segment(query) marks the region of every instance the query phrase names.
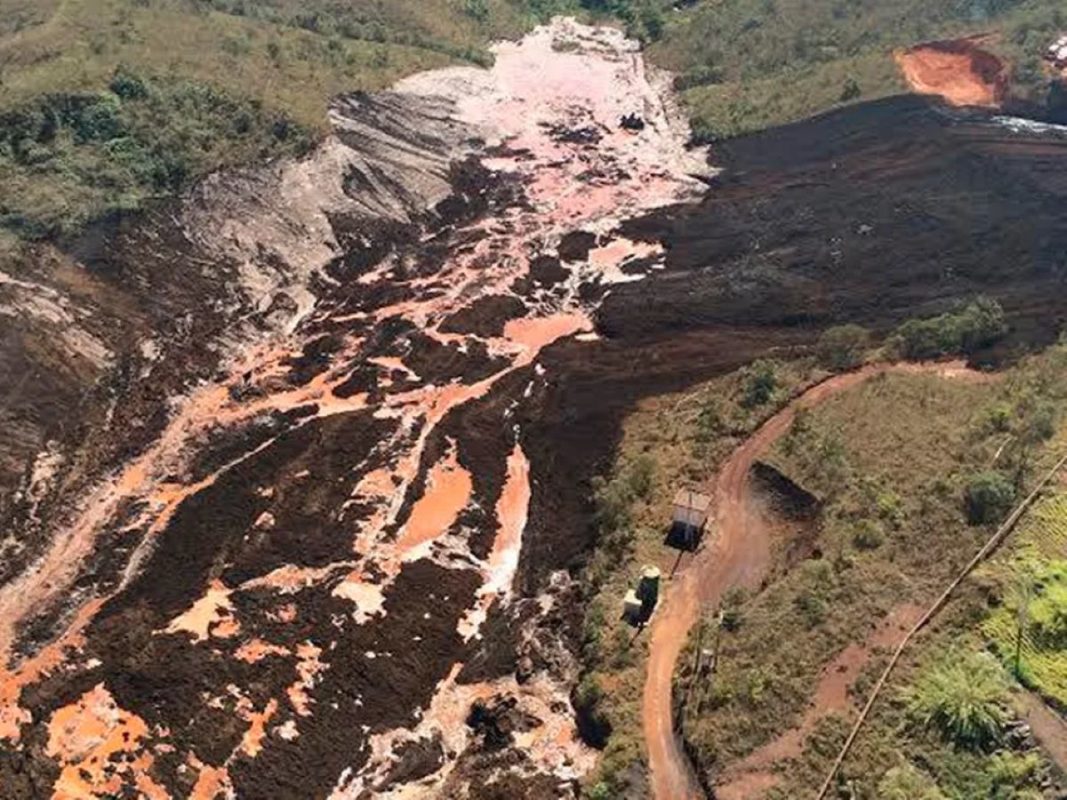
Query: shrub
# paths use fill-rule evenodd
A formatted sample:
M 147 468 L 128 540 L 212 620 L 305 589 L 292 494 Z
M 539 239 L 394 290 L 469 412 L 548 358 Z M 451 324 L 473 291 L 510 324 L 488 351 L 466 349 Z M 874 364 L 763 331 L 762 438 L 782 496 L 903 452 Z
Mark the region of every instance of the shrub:
M 747 408 L 753 408 L 767 403 L 771 398 L 778 384 L 774 365 L 768 361 L 758 360 L 751 365 L 746 371 L 743 392 L 742 405 Z
M 997 743 L 1007 718 L 1004 705 L 1007 697 L 1007 681 L 999 665 L 987 652 L 948 652 L 941 660 L 928 666 L 905 693 L 906 712 L 913 722 L 936 730 L 947 740 L 961 747 L 981 749 Z
M 839 98 L 840 102 L 849 102 L 861 96 L 861 89 L 857 82 L 852 78 L 848 78 L 843 85 Z
M 1005 402 L 998 402 L 989 407 L 984 416 L 984 420 L 983 424 L 986 429 L 995 433 L 1004 433 L 1010 431 L 1013 414 L 1013 410 L 1010 404 Z
M 881 546 L 884 541 L 884 534 L 879 524 L 872 520 L 861 520 L 853 534 L 853 543 L 858 549 L 865 550 L 872 550 Z
M 605 746 L 612 733 L 612 726 L 601 706 L 604 696 L 604 691 L 595 675 L 587 674 L 581 680 L 575 690 L 572 699 L 575 710 L 578 730 L 584 742 L 601 750 Z
M 927 319 L 907 321 L 897 328 L 893 338 L 898 350 L 903 357 L 911 359 L 926 359 L 950 354 L 969 353 L 991 344 L 1007 332 L 1003 309 L 995 300 L 979 297 L 961 309 Z
M 648 497 L 652 489 L 657 465 L 655 459 L 646 453 L 636 458 L 627 473 L 628 490 L 636 497 L 643 499 Z
M 944 796 L 935 783 L 930 777 L 910 764 L 904 765 L 890 769 L 879 782 L 877 795 L 880 800 L 944 800 Z
M 484 23 L 489 19 L 490 11 L 487 0 L 465 0 L 464 5 L 464 12 L 469 16 L 479 22 Z
M 878 494 L 875 502 L 876 510 L 879 518 L 889 523 L 892 527 L 897 528 L 903 523 L 905 516 L 903 501 L 899 495 L 891 490 L 885 490 Z
M 969 482 L 965 491 L 965 502 L 968 520 L 973 524 L 987 524 L 999 521 L 1004 518 L 1013 506 L 1015 499 L 1015 487 L 1007 477 L 999 471 L 992 470 L 977 474 Z
M 794 598 L 794 605 L 809 629 L 817 627 L 825 620 L 827 608 L 826 603 L 818 593 L 809 589 L 804 589 Z
M 122 64 L 115 71 L 109 86 L 110 90 L 121 99 L 127 100 L 145 99 L 149 94 L 147 86 L 143 80 Z
M 746 600 L 746 593 L 743 587 L 732 587 L 725 592 L 721 606 L 721 627 L 728 632 L 735 632 L 740 629 L 744 621 L 743 612 L 743 606 Z
M 610 531 L 628 527 L 631 521 L 630 507 L 632 500 L 632 496 L 624 482 L 616 478 L 609 481 L 597 476 L 593 481 L 594 496 L 596 509 L 595 514 L 596 521 L 601 532 Z
M 712 397 L 702 403 L 696 421 L 696 441 L 706 443 L 712 441 L 719 432 L 724 428 L 721 404 L 718 398 Z
M 834 371 L 844 371 L 858 366 L 862 361 L 870 339 L 869 331 L 858 325 L 842 325 L 827 329 L 820 336 L 816 350 L 818 359 L 823 366 Z

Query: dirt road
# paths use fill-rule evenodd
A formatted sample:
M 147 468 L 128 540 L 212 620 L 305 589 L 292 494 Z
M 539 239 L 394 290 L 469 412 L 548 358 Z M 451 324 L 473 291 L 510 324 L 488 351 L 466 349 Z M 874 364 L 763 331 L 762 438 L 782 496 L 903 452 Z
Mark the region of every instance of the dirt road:
M 661 800 L 685 800 L 704 796 L 672 726 L 672 675 L 689 631 L 703 609 L 715 604 L 727 589 L 737 586 L 757 588 L 770 566 L 770 532 L 746 502 L 748 478 L 751 467 L 787 431 L 798 409 L 814 407 L 836 394 L 886 372 L 935 374 L 954 379 L 989 380 L 989 375 L 968 369 L 961 361 L 918 364 L 872 365 L 860 370 L 835 376 L 810 388 L 767 421 L 728 458 L 715 479 L 713 495 L 714 524 L 707 543 L 669 586 L 651 625 L 651 650 L 644 692 L 642 714 L 654 798 Z

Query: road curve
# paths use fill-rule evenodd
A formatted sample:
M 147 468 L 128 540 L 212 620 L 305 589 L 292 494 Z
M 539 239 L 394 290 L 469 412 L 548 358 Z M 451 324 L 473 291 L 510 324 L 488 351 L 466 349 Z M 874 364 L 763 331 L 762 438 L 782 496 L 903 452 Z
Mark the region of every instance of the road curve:
M 814 407 L 840 392 L 886 372 L 938 374 L 949 379 L 988 380 L 994 376 L 969 369 L 962 361 L 909 364 L 877 364 L 829 378 L 809 388 L 768 420 L 730 455 L 716 476 L 712 492 L 714 522 L 706 544 L 667 587 L 650 627 L 650 652 L 642 705 L 643 726 L 648 754 L 652 793 L 655 800 L 688 800 L 705 797 L 672 725 L 672 676 L 689 631 L 699 617 L 701 610 L 717 603 L 727 589 L 737 586 L 757 588 L 770 566 L 770 535 L 757 516 L 750 516 L 745 502 L 747 481 L 751 466 L 787 431 L 798 409 Z

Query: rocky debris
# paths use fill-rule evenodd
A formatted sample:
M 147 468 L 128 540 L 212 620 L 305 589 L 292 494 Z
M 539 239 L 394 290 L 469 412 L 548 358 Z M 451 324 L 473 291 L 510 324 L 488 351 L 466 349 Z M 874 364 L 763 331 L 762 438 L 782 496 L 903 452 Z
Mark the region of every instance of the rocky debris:
M 440 769 L 446 757 L 440 733 L 435 735 L 403 743 L 397 748 L 395 765 L 375 788 L 375 792 L 385 792 L 395 786 L 409 784 L 432 775 Z
M 539 287 L 549 288 L 566 281 L 572 272 L 561 264 L 560 259 L 547 255 L 542 255 L 531 260 L 529 273 L 533 283 Z
M 498 750 L 514 743 L 514 733 L 528 731 L 540 725 L 541 721 L 519 709 L 517 699 L 505 696 L 476 701 L 472 707 L 466 723 L 480 739 L 480 747 L 489 750 Z
M 1059 69 L 1063 69 L 1067 68 L 1067 35 L 1062 35 L 1053 42 L 1047 49 L 1045 55 L 1045 59 L 1055 67 Z
M 557 251 L 560 259 L 565 262 L 578 262 L 583 261 L 588 257 L 589 253 L 597 244 L 598 236 L 590 231 L 572 231 L 562 237 L 558 246 Z
M 484 338 L 498 337 L 503 335 L 505 325 L 509 320 L 522 317 L 527 309 L 522 300 L 512 295 L 492 295 L 479 298 L 469 305 L 446 318 L 440 327 L 443 333 L 473 334 Z
M 588 145 L 596 145 L 603 137 L 602 131 L 594 125 L 588 125 L 577 127 L 573 127 L 558 125 L 548 125 L 548 130 L 553 139 L 562 143 Z

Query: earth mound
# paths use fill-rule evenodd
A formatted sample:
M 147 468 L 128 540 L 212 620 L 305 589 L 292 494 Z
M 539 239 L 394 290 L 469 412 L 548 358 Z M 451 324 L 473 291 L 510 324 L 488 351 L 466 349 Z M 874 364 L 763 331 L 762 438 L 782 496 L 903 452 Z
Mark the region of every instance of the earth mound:
M 921 94 L 938 95 L 951 105 L 962 106 L 999 107 L 1005 101 L 1009 86 L 1007 66 L 999 57 L 981 47 L 983 37 L 971 37 L 960 39 L 929 42 L 895 54 L 896 60 L 912 90 Z

